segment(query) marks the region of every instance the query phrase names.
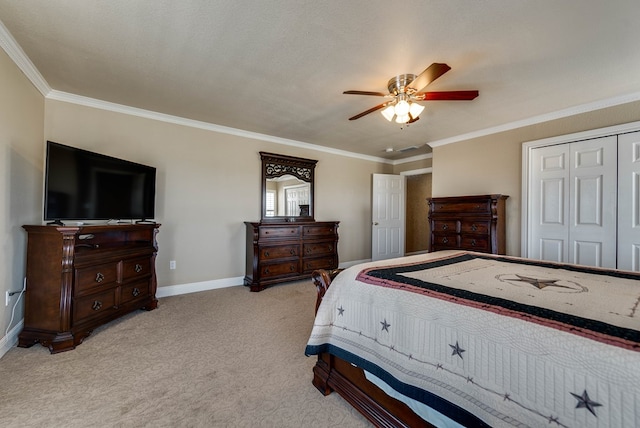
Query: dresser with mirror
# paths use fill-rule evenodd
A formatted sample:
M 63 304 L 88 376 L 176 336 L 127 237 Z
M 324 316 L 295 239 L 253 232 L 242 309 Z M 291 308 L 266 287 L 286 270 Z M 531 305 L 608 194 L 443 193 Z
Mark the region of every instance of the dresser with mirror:
M 246 222 L 246 274 L 243 283 L 253 291 L 260 291 L 269 286 L 284 282 L 310 278 L 312 271 L 318 269 L 335 269 L 338 265 L 338 221 L 315 221 L 314 190 L 315 160 L 264 152 L 260 152 L 262 163 L 262 200 L 261 219 L 257 222 Z

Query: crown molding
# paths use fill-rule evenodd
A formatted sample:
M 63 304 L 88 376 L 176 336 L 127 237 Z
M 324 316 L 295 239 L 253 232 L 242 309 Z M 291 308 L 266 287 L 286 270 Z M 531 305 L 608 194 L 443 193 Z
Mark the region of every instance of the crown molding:
M 0 45 L 7 54 L 19 68 L 45 98 L 50 93 L 51 89 L 49 85 L 22 49 L 15 40 L 3 23 L 0 20 Z
M 568 108 L 545 114 L 531 117 L 526 119 L 507 123 L 502 125 L 438 140 L 426 143 L 433 148 L 462 141 L 486 136 L 498 133 L 528 126 L 576 115 L 637 101 L 640 101 L 640 92 L 636 92 L 630 94 L 609 98 Z
M 394 164 L 394 161 L 378 157 L 364 155 L 347 151 L 312 144 L 239 129 L 180 117 L 100 100 L 55 90 L 51 90 L 46 97 L 48 99 L 76 104 L 99 109 L 170 123 L 242 137 L 313 150 L 348 157 L 356 158 L 373 162 Z
M 398 165 L 411 162 L 434 158 L 432 153 L 425 153 L 427 154 L 418 155 L 393 161 L 393 165 Z

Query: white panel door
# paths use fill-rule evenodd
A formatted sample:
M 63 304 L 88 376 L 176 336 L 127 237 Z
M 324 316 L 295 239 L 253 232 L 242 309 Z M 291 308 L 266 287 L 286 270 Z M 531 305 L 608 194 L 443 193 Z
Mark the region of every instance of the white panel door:
M 379 260 L 403 256 L 405 249 L 405 177 L 400 175 L 378 174 L 373 174 L 372 215 L 372 260 Z
M 529 257 L 546 260 L 602 267 L 616 267 L 616 234 L 617 142 L 616 135 L 573 143 L 542 147 L 532 151 L 530 193 L 530 216 Z
M 567 262 L 569 255 L 568 235 L 569 227 L 569 192 L 570 170 L 569 165 L 570 149 L 568 144 L 537 148 L 532 153 L 530 192 L 530 220 L 529 257 L 538 259 L 562 262 Z
M 640 132 L 623 134 L 618 137 L 618 269 L 640 271 Z
M 582 265 L 616 268 L 617 178 L 617 136 L 610 136 L 570 144 L 571 158 L 570 176 L 571 180 L 570 199 L 569 258 L 569 262 Z

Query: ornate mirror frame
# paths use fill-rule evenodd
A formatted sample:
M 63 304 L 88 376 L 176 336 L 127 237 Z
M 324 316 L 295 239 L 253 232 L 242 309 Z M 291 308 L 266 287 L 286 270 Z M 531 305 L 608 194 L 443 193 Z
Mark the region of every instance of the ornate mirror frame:
M 306 221 L 314 221 L 314 178 L 315 166 L 318 160 L 314 160 L 290 156 L 264 152 L 259 152 L 262 160 L 262 201 L 261 222 Z M 292 216 L 267 216 L 267 180 L 279 178 L 286 175 L 289 175 L 310 185 L 309 194 L 308 207 L 301 206 L 301 210 L 300 215 Z

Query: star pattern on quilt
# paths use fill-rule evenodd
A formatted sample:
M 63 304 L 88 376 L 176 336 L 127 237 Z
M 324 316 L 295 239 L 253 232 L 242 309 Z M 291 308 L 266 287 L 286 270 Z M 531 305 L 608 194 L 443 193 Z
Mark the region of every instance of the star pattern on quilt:
M 344 312 L 344 308 L 342 306 L 342 304 L 338 309 L 337 307 L 338 313 L 339 316 L 343 316 Z
M 457 355 L 462 359 L 463 359 L 462 353 L 466 351 L 466 350 L 461 348 L 459 345 L 458 341 L 457 340 L 455 345 L 448 344 L 452 349 L 452 356 Z
M 581 396 L 573 393 L 570 394 L 579 401 L 576 405 L 576 409 L 581 408 L 585 408 L 590 411 L 593 415 L 597 417 L 595 412 L 595 408 L 603 405 L 590 399 L 590 398 L 585 388 Z
M 518 274 L 514 274 L 520 279 L 513 279 L 513 281 L 519 281 L 528 283 L 539 289 L 543 289 L 550 286 L 562 288 L 572 288 L 564 285 L 557 284 L 560 280 L 545 279 L 541 279 L 523 276 Z
M 385 331 L 389 332 L 389 327 L 392 326 L 388 323 L 387 322 L 385 318 L 384 321 L 380 322 L 380 323 L 382 326 L 382 330 Z

